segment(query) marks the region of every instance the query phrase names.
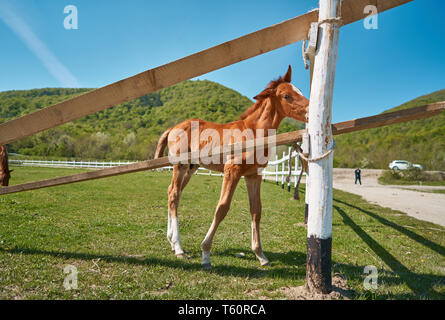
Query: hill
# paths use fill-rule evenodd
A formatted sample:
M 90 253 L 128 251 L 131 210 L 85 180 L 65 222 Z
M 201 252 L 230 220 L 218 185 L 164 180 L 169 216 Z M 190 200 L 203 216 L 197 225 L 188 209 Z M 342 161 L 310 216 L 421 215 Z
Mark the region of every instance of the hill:
M 117 159 L 140 160 L 148 159 L 153 157 L 156 145 L 161 133 L 168 128 L 188 118 L 198 118 L 219 123 L 226 123 L 237 119 L 245 109 L 253 103 L 250 99 L 233 90 L 211 81 L 201 81 L 187 81 L 108 109 L 18 141 L 8 145 L 8 151 L 29 156 L 74 158 L 87 159 Z M 92 89 L 45 88 L 41 89 L 0 92 L 0 123 L 10 120 L 86 92 Z M 299 123 L 290 119 L 286 119 L 279 128 L 279 132 L 291 131 L 301 127 Z
M 388 164 L 393 160 L 399 159 L 422 164 L 426 170 L 445 170 L 445 112 L 434 117 L 378 128 L 361 131 L 342 135 L 336 137 L 336 146 L 334 166 L 341 167 L 350 168 L 359 166 L 365 168 L 388 168 Z M 394 108 L 390 109 L 384 112 L 389 112 L 414 107 L 445 100 L 445 89 L 420 97 Z

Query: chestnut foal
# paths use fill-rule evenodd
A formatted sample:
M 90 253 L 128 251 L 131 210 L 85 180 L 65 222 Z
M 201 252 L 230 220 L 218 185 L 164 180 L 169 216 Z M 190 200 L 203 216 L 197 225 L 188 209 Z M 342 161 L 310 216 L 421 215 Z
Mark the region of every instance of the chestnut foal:
M 254 136 L 248 139 L 256 138 L 257 129 L 264 129 L 264 136 L 267 136 L 268 129 L 277 129 L 284 118 L 289 117 L 306 123 L 309 101 L 302 95 L 301 91 L 291 84 L 291 69 L 290 65 L 285 76 L 271 82 L 260 94 L 255 97 L 256 103 L 246 110 L 241 116 L 239 120 L 225 124 L 217 124 L 197 119 L 189 119 L 169 129 L 163 134 L 158 143 L 155 158 L 162 156 L 167 143 L 171 154 L 172 150 L 178 150 L 180 144 L 187 144 L 182 146 L 181 153 L 193 151 L 198 147 L 201 152 L 203 148 L 222 146 L 228 133 L 238 130 L 242 131 L 251 129 Z M 260 194 L 261 176 L 258 170 L 267 166 L 267 162 L 260 164 L 256 160 L 247 164 L 245 160 L 249 155 L 243 152 L 241 161 L 235 161 L 212 163 L 203 163 L 201 158 L 198 164 L 178 164 L 174 165 L 172 181 L 168 189 L 168 215 L 167 238 L 177 257 L 184 258 L 184 252 L 181 246 L 177 215 L 177 211 L 181 193 L 198 167 L 202 166 L 208 169 L 224 173 L 222 188 L 219 201 L 215 211 L 213 221 L 202 243 L 202 264 L 204 268 L 211 268 L 210 253 L 213 239 L 219 225 L 229 210 L 233 194 L 241 177 L 245 177 L 248 193 L 251 215 L 252 249 L 262 265 L 268 265 L 269 261 L 263 253 L 260 238 L 261 201 Z M 195 149 L 191 147 L 193 142 L 191 140 L 193 123 L 198 124 L 199 144 Z M 186 133 L 186 139 L 179 139 L 172 134 L 176 129 Z M 208 130 L 216 134 L 209 137 Z M 229 143 L 233 143 L 233 133 L 231 139 Z M 204 134 L 206 139 L 201 140 Z

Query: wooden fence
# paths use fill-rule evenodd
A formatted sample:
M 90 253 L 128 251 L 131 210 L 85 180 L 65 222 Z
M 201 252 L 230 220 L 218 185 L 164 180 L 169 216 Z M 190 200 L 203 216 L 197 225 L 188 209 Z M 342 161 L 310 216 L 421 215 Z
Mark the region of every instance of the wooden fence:
M 49 187 L 108 177 L 164 167 L 171 165 L 168 157 L 163 157 L 157 159 L 142 161 L 136 163 L 89 172 L 63 177 L 5 187 L 0 187 L 0 195 L 32 190 Z M 332 125 L 332 133 L 336 135 L 394 124 L 419 119 L 431 117 L 436 115 L 445 110 L 445 101 L 427 105 L 363 118 L 337 123 Z M 223 155 L 243 151 L 248 151 L 255 148 L 268 145 L 267 139 L 260 138 L 255 140 L 253 144 L 246 142 L 233 144 L 227 149 L 223 151 L 213 152 L 208 156 L 211 157 L 216 154 Z M 306 131 L 300 130 L 294 132 L 284 133 L 276 136 L 276 145 L 290 144 L 300 140 Z M 189 153 L 185 156 L 189 159 L 199 159 L 199 154 Z
M 334 124 L 330 125 L 333 86 L 340 24 L 343 26 L 364 18 L 364 8 L 368 5 L 375 5 L 379 13 L 412 1 L 407 0 L 320 0 L 320 8 L 305 14 L 200 52 L 78 96 L 74 98 L 40 110 L 0 125 L 0 145 L 13 142 L 17 140 L 131 100 L 172 85 L 299 41 L 308 39 L 309 30 L 319 30 L 320 34 L 316 41 L 310 41 L 316 45 L 310 69 L 314 71 L 314 81 L 311 85 L 311 93 L 308 131 L 303 130 L 276 135 L 276 145 L 295 143 L 309 132 L 311 149 L 311 156 L 318 156 L 327 146 L 319 137 L 326 137 L 325 141 L 330 141 L 334 135 L 423 118 L 435 115 L 445 109 L 445 102 Z M 314 227 L 324 229 L 321 231 L 331 230 L 332 204 L 332 172 L 326 164 L 333 159 L 331 153 L 328 158 L 321 160 L 322 171 L 314 164 L 309 164 L 309 196 L 317 195 L 309 206 L 313 213 L 326 211 L 326 215 L 312 214 L 308 222 L 308 249 L 307 280 L 310 288 L 319 292 L 330 291 L 331 247 L 324 244 L 325 238 L 313 239 L 309 237 Z M 165 167 L 171 165 L 168 157 L 155 159 L 59 178 L 0 188 L 0 194 L 5 194 L 107 177 L 134 172 Z M 244 142 L 235 144 L 222 151 L 212 152 L 211 156 L 251 150 L 256 147 L 270 145 L 266 138 L 255 139 L 253 144 Z M 185 159 L 194 160 L 199 159 L 199 153 L 188 153 Z M 318 176 L 324 177 L 328 180 L 322 189 L 315 186 L 326 181 L 316 181 Z M 314 128 L 321 131 L 321 135 L 314 134 Z M 313 29 L 314 23 L 319 23 Z
M 9 159 L 9 166 L 34 167 L 65 168 L 74 169 L 98 169 L 111 168 L 138 163 L 139 161 L 118 160 L 116 161 L 101 161 L 53 160 L 30 160 L 26 159 L 22 160 L 18 159 Z M 262 171 L 263 179 L 275 180 L 278 186 L 280 180 L 282 188 L 284 188 L 285 177 L 289 176 L 289 153 L 291 152 L 291 148 L 289 147 L 288 153 L 284 152 L 282 158 L 278 159 L 278 154 L 274 161 L 269 161 L 266 169 Z M 294 186 L 296 186 L 296 178 L 298 179 L 299 172 L 298 168 L 299 162 L 298 153 L 294 151 L 291 157 L 292 168 L 291 175 L 294 179 Z M 199 167 L 196 173 L 198 175 L 219 176 L 223 176 L 223 174 L 219 172 L 215 172 L 202 167 Z M 156 170 L 165 170 L 169 171 L 173 170 L 173 166 L 166 166 Z M 291 181 L 288 182 L 288 189 L 290 186 Z M 268 177 L 274 178 L 270 179 Z
M 0 145 L 9 143 L 34 134 L 131 100 L 178 83 L 271 51 L 291 44 L 306 39 L 310 28 L 311 24 L 318 21 L 318 9 L 305 14 L 227 42 L 153 69 L 141 73 L 59 103 L 7 122 L 0 125 Z M 342 6 L 342 13 L 343 26 L 365 18 L 363 7 L 374 3 L 379 13 L 412 1 L 413 0 L 344 0 Z

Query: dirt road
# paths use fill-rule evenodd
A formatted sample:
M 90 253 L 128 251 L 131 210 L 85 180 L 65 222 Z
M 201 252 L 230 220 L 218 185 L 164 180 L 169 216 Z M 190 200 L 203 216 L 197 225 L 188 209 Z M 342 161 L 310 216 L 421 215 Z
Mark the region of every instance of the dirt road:
M 377 180 L 383 170 L 362 169 L 362 185 L 354 185 L 354 169 L 334 169 L 334 188 L 362 196 L 366 201 L 396 210 L 398 210 L 418 219 L 432 222 L 440 225 L 445 226 L 445 194 L 415 191 L 410 189 L 422 190 L 445 189 L 445 187 L 415 186 L 406 186 L 380 185 Z

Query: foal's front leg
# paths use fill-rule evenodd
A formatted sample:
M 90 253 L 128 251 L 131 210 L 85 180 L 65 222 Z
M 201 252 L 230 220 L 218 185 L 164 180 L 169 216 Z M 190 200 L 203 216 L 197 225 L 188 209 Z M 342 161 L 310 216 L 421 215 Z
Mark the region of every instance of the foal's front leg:
M 187 172 L 187 165 L 175 165 L 173 169 L 173 175 L 171 184 L 168 189 L 168 219 L 167 234 L 167 238 L 171 245 L 172 250 L 174 250 L 177 257 L 182 259 L 184 256 L 184 252 L 181 246 L 181 243 L 177 215 L 177 211 L 180 197 L 182 189 L 182 183 L 185 176 Z
M 252 242 L 252 249 L 259 261 L 262 266 L 269 265 L 269 260 L 265 256 L 262 250 L 260 235 L 260 224 L 262 207 L 261 204 L 260 192 L 261 180 L 261 176 L 257 175 L 252 176 L 247 176 L 245 177 L 249 200 L 251 216 Z
M 213 221 L 210 228 L 207 233 L 206 236 L 201 245 L 202 249 L 202 266 L 207 269 L 211 268 L 210 252 L 214 236 L 218 227 L 221 222 L 225 217 L 230 208 L 231 200 L 237 185 L 241 176 L 239 166 L 234 165 L 226 166 L 224 171 L 224 175 L 221 193 L 218 205 L 215 212 Z

